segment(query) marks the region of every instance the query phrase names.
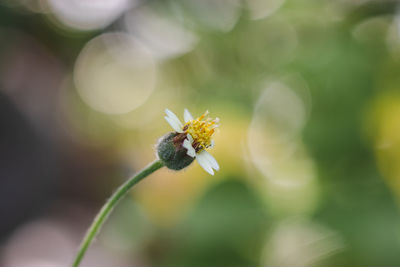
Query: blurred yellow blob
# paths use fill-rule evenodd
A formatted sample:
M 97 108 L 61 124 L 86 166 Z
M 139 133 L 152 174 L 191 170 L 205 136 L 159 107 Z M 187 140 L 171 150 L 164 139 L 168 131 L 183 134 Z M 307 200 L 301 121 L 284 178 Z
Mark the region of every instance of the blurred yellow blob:
M 372 130 L 375 146 L 375 152 L 377 159 L 378 166 L 386 181 L 394 192 L 400 199 L 400 118 L 400 95 L 386 95 L 378 98 L 373 108 L 372 124 L 373 126 Z
M 107 33 L 95 38 L 88 43 L 81 52 L 77 60 L 74 71 L 74 81 L 79 94 L 85 103 L 95 110 L 101 112 L 108 114 L 122 114 L 127 113 L 141 106 L 148 98 L 154 89 L 156 81 L 156 64 L 151 55 L 145 47 L 133 39 L 130 35 L 121 33 Z

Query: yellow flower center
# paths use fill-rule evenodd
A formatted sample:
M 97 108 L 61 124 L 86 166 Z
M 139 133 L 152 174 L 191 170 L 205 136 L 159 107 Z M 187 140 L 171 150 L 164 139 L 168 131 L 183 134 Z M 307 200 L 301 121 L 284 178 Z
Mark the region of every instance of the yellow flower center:
M 204 118 L 209 114 L 206 112 L 196 119 L 188 121 L 184 126 L 183 130 L 186 134 L 190 134 L 194 140 L 192 145 L 197 152 L 206 148 L 211 145 L 212 137 L 217 127 L 218 119 L 213 120 L 209 118 Z

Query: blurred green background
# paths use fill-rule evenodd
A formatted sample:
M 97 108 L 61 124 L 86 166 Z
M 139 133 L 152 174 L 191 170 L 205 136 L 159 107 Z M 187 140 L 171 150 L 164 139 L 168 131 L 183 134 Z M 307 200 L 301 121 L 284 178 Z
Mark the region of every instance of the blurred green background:
M 398 1 L 339 0 L 36 0 L 1 0 L 0 9 L 0 267 L 67 267 L 72 261 L 85 230 L 107 197 L 130 175 L 154 159 L 154 143 L 170 129 L 163 117 L 164 108 L 169 108 L 182 118 L 186 107 L 196 116 L 209 109 L 211 117 L 221 117 L 221 129 L 216 135 L 216 147 L 211 152 L 220 164 L 221 170 L 211 177 L 195 163 L 184 171 L 176 172 L 163 169 L 141 182 L 115 210 L 83 262 L 85 267 L 191 267 L 326 267 L 349 266 L 353 267 L 400 266 L 400 18 Z

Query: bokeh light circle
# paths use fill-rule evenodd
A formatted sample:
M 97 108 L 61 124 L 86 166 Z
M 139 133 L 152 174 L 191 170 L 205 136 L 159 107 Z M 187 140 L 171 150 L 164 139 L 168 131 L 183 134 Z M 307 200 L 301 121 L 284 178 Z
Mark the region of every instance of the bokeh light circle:
M 217 1 L 211 0 L 187 0 L 182 2 L 184 8 L 198 24 L 202 27 L 206 29 L 210 29 L 223 32 L 229 32 L 234 28 L 240 17 L 241 11 L 241 1 L 237 0 L 221 0 Z
M 268 84 L 260 96 L 255 106 L 253 118 L 249 130 L 248 137 L 249 151 L 253 161 L 256 166 L 266 177 L 278 184 L 282 185 L 291 186 L 298 185 L 308 181 L 313 175 L 313 165 L 308 157 L 304 147 L 300 142 L 298 137 L 305 123 L 307 116 L 307 108 L 301 96 L 283 82 L 276 81 Z
M 197 42 L 198 38 L 193 31 L 191 31 L 177 18 L 164 12 L 160 12 L 147 6 L 134 9 L 124 16 L 124 23 L 127 30 L 130 33 L 144 44 L 153 54 L 157 59 L 167 59 L 176 57 L 186 53 L 192 50 Z
M 320 266 L 321 262 L 344 249 L 345 245 L 344 241 L 340 234 L 324 225 L 313 222 L 303 218 L 290 218 L 282 221 L 277 225 L 264 249 L 262 266 L 300 267 L 315 266 Z
M 148 50 L 142 45 L 127 34 L 119 33 L 107 33 L 95 38 L 88 43 L 81 52 L 77 60 L 74 71 L 74 81 L 79 94 L 85 103 L 95 110 L 101 112 L 108 114 L 123 114 L 131 111 L 142 105 L 148 98 L 154 89 L 156 81 L 156 63 Z
M 126 0 L 66 0 L 68 1 L 60 0 L 47 0 L 47 5 L 56 18 L 65 25 L 74 29 L 81 30 L 93 30 L 102 28 L 110 24 L 136 1 Z
M 248 145 L 250 158 L 254 166 L 265 178 L 265 184 L 268 197 L 271 202 L 280 204 L 273 206 L 279 209 L 288 209 L 298 212 L 309 212 L 316 208 L 318 192 L 316 177 L 315 165 L 306 148 L 301 141 L 301 132 L 309 115 L 311 107 L 311 101 L 307 85 L 300 77 L 294 76 L 267 82 L 255 105 L 254 114 L 248 132 Z
M 71 237 L 71 232 L 61 224 L 55 221 L 47 219 L 40 219 L 19 227 L 11 236 L 6 245 L 6 249 L 3 251 L 2 266 L 15 267 L 36 267 L 40 266 L 45 267 L 61 267 L 68 266 L 63 264 L 63 263 L 72 261 L 72 255 L 75 249 L 74 241 Z M 57 246 L 52 245 L 57 243 Z
M 252 19 L 262 19 L 267 17 L 273 14 L 284 4 L 285 0 L 271 0 L 265 1 L 267 0 L 248 0 L 247 2 L 247 6 L 250 12 Z

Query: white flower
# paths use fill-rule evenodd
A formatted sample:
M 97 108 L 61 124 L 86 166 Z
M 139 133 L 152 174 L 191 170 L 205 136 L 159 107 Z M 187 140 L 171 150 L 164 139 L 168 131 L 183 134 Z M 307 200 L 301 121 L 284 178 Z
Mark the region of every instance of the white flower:
M 219 119 L 217 118 L 214 120 L 207 118 L 208 112 L 206 112 L 201 116 L 194 120 L 190 112 L 186 109 L 184 109 L 184 120 L 185 124 L 182 124 L 178 117 L 173 112 L 168 109 L 164 110 L 166 114 L 165 118 L 174 130 L 174 131 L 185 136 L 182 146 L 187 149 L 187 155 L 198 160 L 197 161 L 203 169 L 212 175 L 214 175 L 214 170 L 219 171 L 219 165 L 213 156 L 206 151 L 207 148 L 211 148 L 215 145 L 212 137 L 218 125 Z

